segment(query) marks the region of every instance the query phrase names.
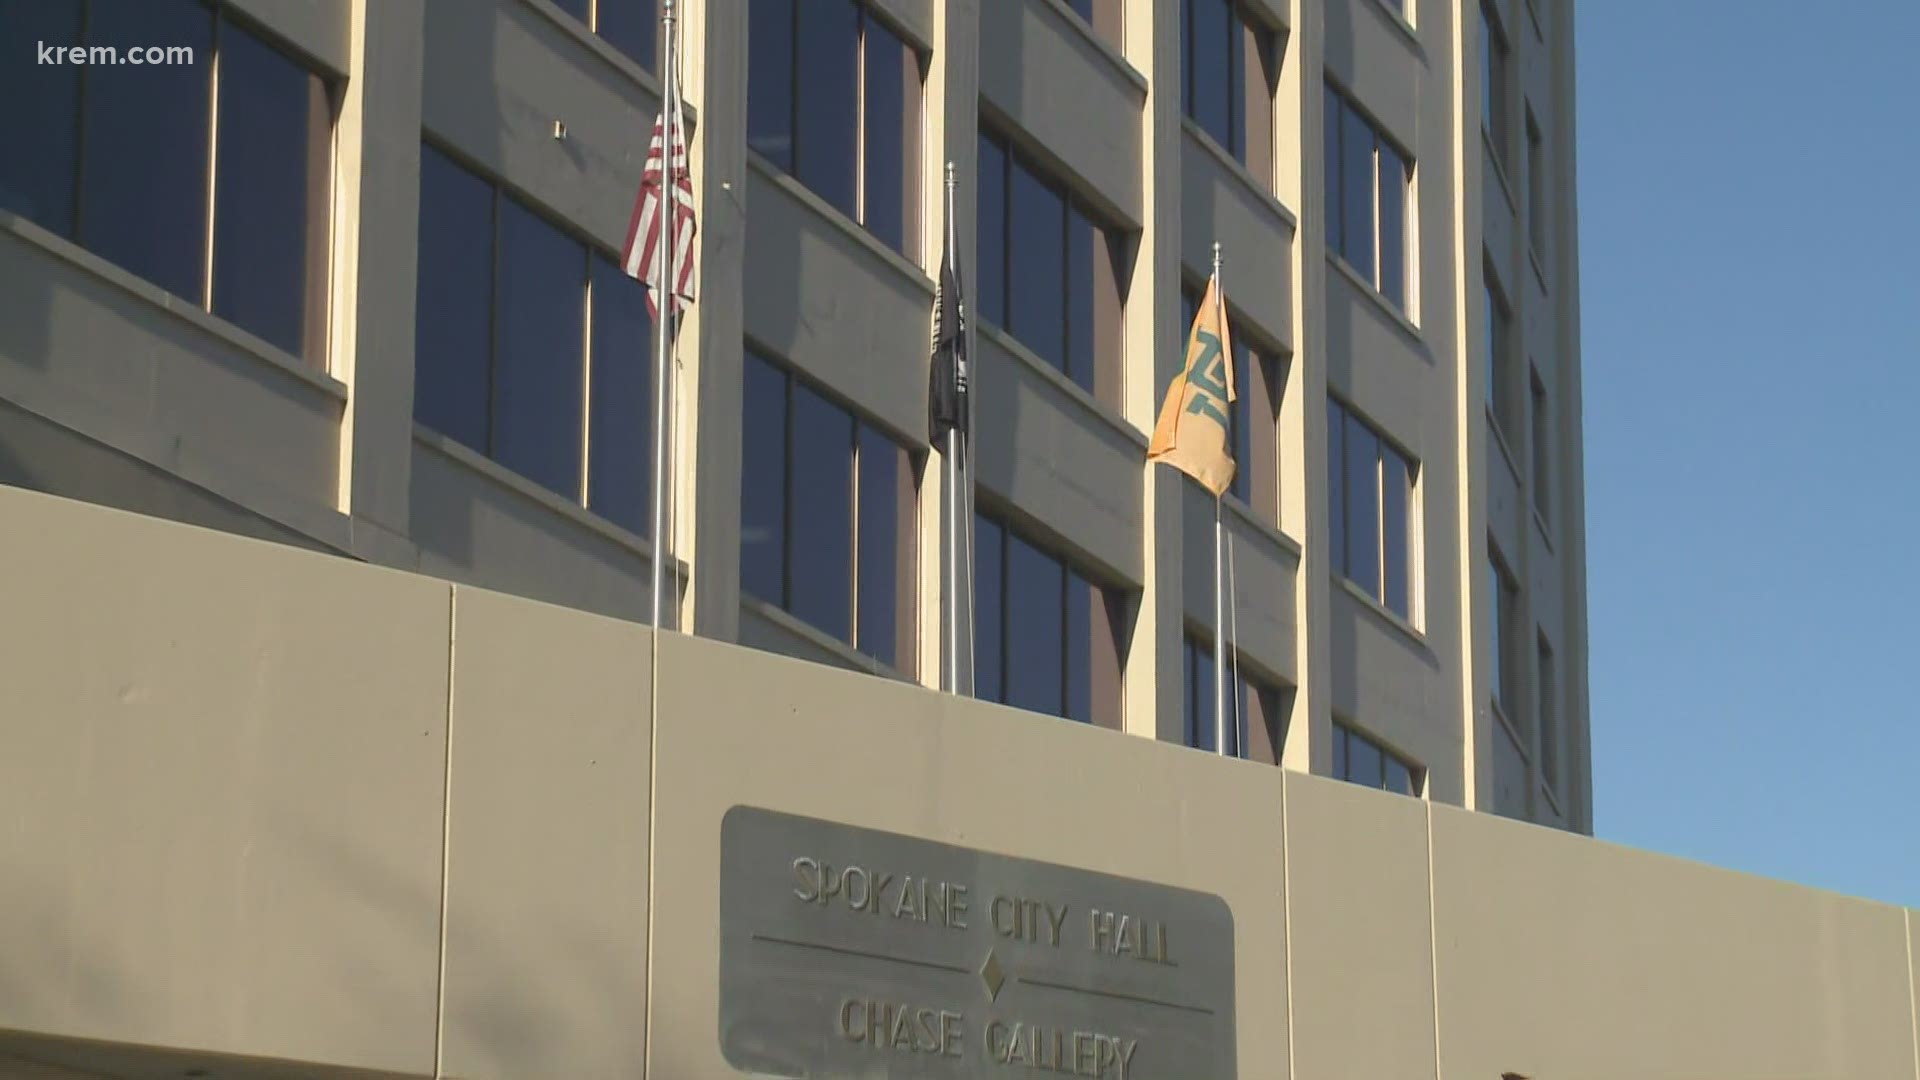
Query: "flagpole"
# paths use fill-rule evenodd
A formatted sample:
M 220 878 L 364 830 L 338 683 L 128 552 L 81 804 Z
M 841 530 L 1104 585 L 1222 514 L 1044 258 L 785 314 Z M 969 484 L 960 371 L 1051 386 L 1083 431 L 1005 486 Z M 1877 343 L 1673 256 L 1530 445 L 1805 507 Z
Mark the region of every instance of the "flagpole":
M 671 346 L 670 327 L 674 310 L 673 298 L 677 189 L 677 175 L 675 165 L 675 99 L 676 95 L 675 52 L 673 39 L 675 0 L 662 0 L 662 136 L 661 238 L 658 281 L 655 288 L 657 336 L 655 423 L 655 448 L 653 466 L 653 510 L 650 626 L 657 632 L 660 628 L 665 563 L 668 556 L 666 536 L 667 427 L 668 402 L 672 392 L 669 353 Z
M 1215 664 L 1216 752 L 1221 755 L 1228 755 L 1226 705 L 1228 689 L 1226 685 L 1226 650 L 1229 646 L 1224 616 L 1224 586 L 1222 556 L 1223 537 L 1222 496 L 1216 495 L 1214 559 L 1215 567 Z M 1212 250 L 1213 293 L 1216 304 L 1224 304 L 1220 292 L 1220 280 L 1222 261 L 1222 246 L 1216 240 Z
M 946 547 L 948 563 L 947 600 L 947 690 L 955 695 L 961 692 L 959 673 L 960 638 L 960 612 L 959 569 L 961 556 L 960 535 L 959 463 L 964 440 L 958 423 L 949 428 L 945 456 L 948 502 Z M 945 169 L 946 258 L 954 258 L 954 207 L 957 182 L 954 164 L 949 160 Z

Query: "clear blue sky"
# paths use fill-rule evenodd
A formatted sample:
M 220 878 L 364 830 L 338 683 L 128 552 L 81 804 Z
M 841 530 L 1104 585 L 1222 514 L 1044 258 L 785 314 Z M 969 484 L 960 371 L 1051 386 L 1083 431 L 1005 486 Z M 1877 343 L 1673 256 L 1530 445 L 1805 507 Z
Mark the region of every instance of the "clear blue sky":
M 1920 906 L 1920 350 L 1920 3 L 1910 0 L 1581 0 L 1576 31 L 1595 830 L 1602 838 L 1877 899 Z

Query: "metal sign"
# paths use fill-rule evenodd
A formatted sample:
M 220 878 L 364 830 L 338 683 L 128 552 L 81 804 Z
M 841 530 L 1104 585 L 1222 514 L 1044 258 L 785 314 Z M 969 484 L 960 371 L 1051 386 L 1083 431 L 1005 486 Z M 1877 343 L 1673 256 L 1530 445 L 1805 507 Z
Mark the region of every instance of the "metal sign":
M 745 1073 L 775 1077 L 970 1078 L 1046 1074 L 1127 1080 L 1235 1076 L 1233 914 L 1219 896 L 766 810 L 736 805 L 722 821 L 719 1034 L 726 1060 Z

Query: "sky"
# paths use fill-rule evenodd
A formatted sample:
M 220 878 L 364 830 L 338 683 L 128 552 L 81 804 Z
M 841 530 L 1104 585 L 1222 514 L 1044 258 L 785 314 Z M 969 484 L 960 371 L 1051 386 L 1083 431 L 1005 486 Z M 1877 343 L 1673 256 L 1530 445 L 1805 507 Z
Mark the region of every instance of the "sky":
M 1609 840 L 1903 905 L 1920 906 L 1920 390 L 1920 57 L 1920 3 L 1904 0 L 1581 0 L 1577 7 L 1577 127 L 1595 834 Z

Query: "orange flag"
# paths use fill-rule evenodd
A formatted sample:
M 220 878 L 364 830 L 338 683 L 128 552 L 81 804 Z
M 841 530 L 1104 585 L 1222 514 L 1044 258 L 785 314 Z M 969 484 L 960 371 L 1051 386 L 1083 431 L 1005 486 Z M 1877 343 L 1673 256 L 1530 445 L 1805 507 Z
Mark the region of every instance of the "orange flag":
M 1218 498 L 1228 487 L 1236 470 L 1231 449 L 1229 416 L 1232 402 L 1237 399 L 1230 334 L 1216 275 L 1210 282 L 1189 333 L 1185 364 L 1168 389 L 1148 450 L 1148 461 L 1170 464 L 1198 481 Z

